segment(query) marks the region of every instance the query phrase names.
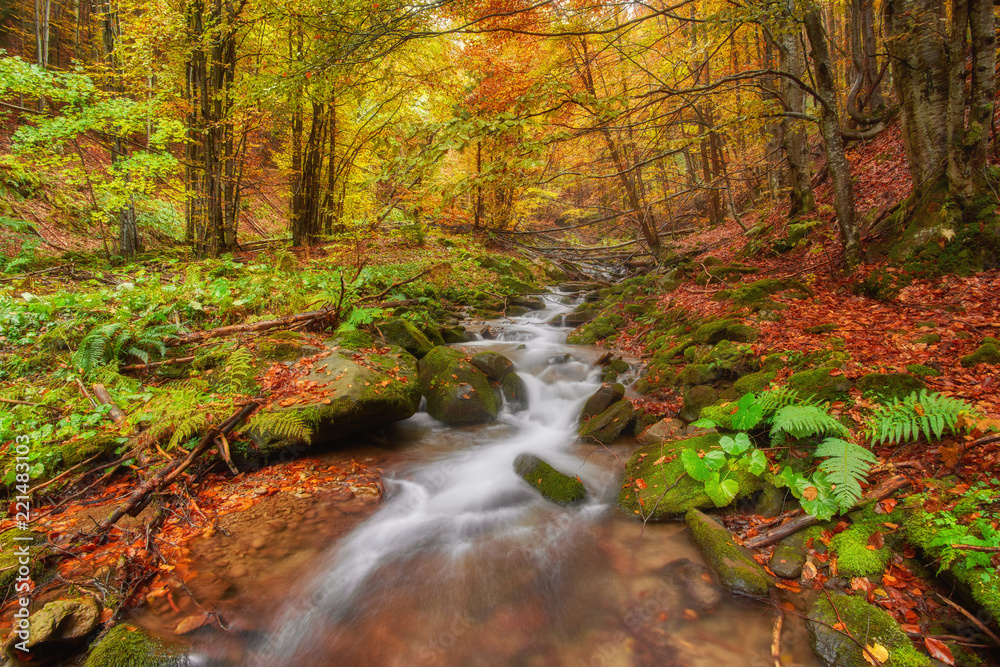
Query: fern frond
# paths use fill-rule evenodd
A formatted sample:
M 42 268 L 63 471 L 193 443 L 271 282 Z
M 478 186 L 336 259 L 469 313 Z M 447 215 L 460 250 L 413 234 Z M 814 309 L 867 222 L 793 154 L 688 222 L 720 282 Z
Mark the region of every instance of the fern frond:
M 757 395 L 757 403 L 763 408 L 765 415 L 772 413 L 783 407 L 800 403 L 800 401 L 797 390 L 786 387 L 778 387 L 762 392 Z
M 238 393 L 250 386 L 256 374 L 256 370 L 253 364 L 254 358 L 247 348 L 240 348 L 228 356 L 223 366 L 222 371 L 217 380 L 217 386 L 220 390 L 233 393 Z
M 835 485 L 834 494 L 840 504 L 842 511 L 848 511 L 861 497 L 860 481 L 865 480 L 871 467 L 877 460 L 874 454 L 863 447 L 839 438 L 831 437 L 826 439 L 816 448 L 815 457 L 830 457 L 820 463 L 818 468 L 826 474 L 829 481 Z
M 789 405 L 779 409 L 772 419 L 771 438 L 776 439 L 785 435 L 797 438 L 825 435 L 840 435 L 845 437 L 850 434 L 848 429 L 819 406 Z
M 311 441 L 311 431 L 300 413 L 294 410 L 280 410 L 272 412 L 257 412 L 248 422 L 247 430 L 251 431 L 259 436 L 272 440 L 295 440 L 307 443 Z
M 881 406 L 873 413 L 870 423 L 870 436 L 873 444 L 881 444 L 885 442 L 911 442 L 919 439 L 922 434 L 927 441 L 937 440 L 944 436 L 945 430 L 955 433 L 959 430 L 959 418 L 962 414 L 971 415 L 977 414 L 972 405 L 960 399 L 949 397 L 923 389 L 913 393 L 901 400 L 895 400 L 892 404 Z

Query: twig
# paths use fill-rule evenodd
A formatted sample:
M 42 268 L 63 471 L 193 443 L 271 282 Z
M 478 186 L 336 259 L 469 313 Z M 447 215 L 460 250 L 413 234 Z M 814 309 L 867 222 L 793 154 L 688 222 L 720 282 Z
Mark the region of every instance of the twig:
M 92 387 L 94 394 L 100 403 L 104 405 L 110 406 L 108 413 L 111 417 L 117 426 L 122 427 L 127 418 L 124 412 L 115 404 L 106 388 L 103 384 L 94 384 Z
M 98 405 L 94 398 L 90 394 L 79 378 L 75 378 L 76 383 L 78 386 L 82 394 L 91 404 L 93 409 L 96 409 Z
M 55 477 L 36 486 L 31 489 L 32 492 L 37 492 L 58 481 L 101 456 L 104 452 L 100 452 L 72 467 Z
M 1000 546 L 995 547 L 991 546 L 970 545 L 960 544 L 951 544 L 951 548 L 971 551 L 991 553 L 996 553 L 1000 552 Z
M 49 405 L 41 403 L 36 403 L 12 399 L 0 398 L 0 403 L 29 406 L 30 407 L 40 407 L 61 414 L 61 410 Z
M 386 290 L 376 295 L 359 299 L 357 303 L 362 303 L 370 301 L 378 301 L 398 287 L 414 281 L 430 273 L 432 269 L 426 269 L 418 274 L 389 286 Z
M 776 613 L 772 631 L 771 655 L 774 662 L 774 667 L 783 667 L 780 655 L 780 642 L 784 616 L 784 612 L 782 608 L 779 604 L 773 604 Z
M 164 366 L 188 363 L 195 360 L 196 356 L 192 355 L 193 356 L 175 358 L 141 364 L 134 364 L 125 366 L 120 370 L 125 371 L 147 370 Z
M 961 613 L 967 618 L 995 642 L 1000 647 L 1000 638 L 985 625 L 985 624 L 972 614 L 948 598 L 940 594 L 935 592 L 938 597 L 946 603 Z

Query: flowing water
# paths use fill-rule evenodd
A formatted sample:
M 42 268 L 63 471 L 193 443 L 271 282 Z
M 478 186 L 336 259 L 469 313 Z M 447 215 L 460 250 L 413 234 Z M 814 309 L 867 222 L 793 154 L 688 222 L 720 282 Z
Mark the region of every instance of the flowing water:
M 466 344 L 470 351 L 495 350 L 508 356 L 528 386 L 529 409 L 515 414 L 505 410 L 496 423 L 480 427 L 446 428 L 422 412 L 392 428 L 391 442 L 374 460 L 385 468 L 386 493 L 376 510 L 322 550 L 306 552 L 279 576 L 262 577 L 231 604 L 231 613 L 245 619 L 227 632 L 209 629 L 196 638 L 189 657 L 192 664 L 270 666 L 384 665 L 774 665 L 770 656 L 772 613 L 765 605 L 730 599 L 708 614 L 691 610 L 663 569 L 680 557 L 703 562 L 680 524 L 643 525 L 614 507 L 624 461 L 636 443 L 627 438 L 607 449 L 575 443 L 575 427 L 582 404 L 601 383 L 594 362 L 602 350 L 565 344 L 565 331 L 543 323 L 575 306 L 572 297 L 552 293 L 547 309 L 505 322 L 497 339 Z M 539 456 L 566 473 L 579 476 L 591 494 L 587 503 L 569 508 L 555 506 L 542 499 L 514 474 L 512 461 L 523 452 Z M 799 625 L 787 623 L 782 645 L 785 665 L 814 664 Z

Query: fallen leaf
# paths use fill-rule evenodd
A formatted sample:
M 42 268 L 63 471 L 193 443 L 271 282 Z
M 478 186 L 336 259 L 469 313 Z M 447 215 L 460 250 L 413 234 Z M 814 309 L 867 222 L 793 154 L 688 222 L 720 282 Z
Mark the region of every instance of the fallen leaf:
M 803 490 L 802 496 L 808 501 L 814 501 L 818 496 L 818 490 L 815 486 L 810 486 Z
M 866 650 L 863 654 L 865 661 L 872 665 L 877 665 L 876 660 L 880 663 L 885 663 L 890 657 L 887 649 L 883 646 L 877 643 L 866 646 Z
M 694 610 L 686 608 L 683 613 L 684 619 L 688 621 L 696 621 L 699 617 L 698 613 Z
M 869 550 L 878 550 L 884 547 L 884 537 L 880 531 L 875 531 L 869 538 L 866 547 Z
M 924 637 L 925 646 L 932 657 L 948 665 L 955 665 L 955 660 L 948 646 L 939 640 L 929 637 Z
M 803 566 L 802 575 L 801 574 L 802 579 L 808 581 L 813 579 L 817 576 L 818 572 L 816 566 L 812 563 L 807 561 Z
M 647 485 L 644 479 L 640 478 L 635 480 L 635 484 L 639 489 L 643 489 L 647 488 Z

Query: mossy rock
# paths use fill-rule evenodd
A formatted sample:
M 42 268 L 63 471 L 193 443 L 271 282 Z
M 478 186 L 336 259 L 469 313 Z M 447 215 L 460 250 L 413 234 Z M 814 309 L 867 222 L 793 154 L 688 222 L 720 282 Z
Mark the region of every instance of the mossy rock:
M 884 572 L 892 557 L 892 549 L 888 546 L 873 550 L 868 548 L 868 542 L 874 532 L 885 529 L 876 524 L 866 523 L 856 523 L 845 530 L 835 535 L 829 545 L 830 549 L 836 553 L 838 558 L 838 571 L 840 575 L 851 578 L 879 575 Z
M 583 502 L 586 498 L 586 490 L 581 480 L 577 477 L 572 477 L 556 470 L 551 465 L 535 456 L 528 454 L 521 454 L 514 461 L 515 472 L 526 482 L 541 495 L 552 502 L 561 505 L 569 505 Z
M 635 417 L 635 410 L 630 400 L 619 400 L 597 416 L 593 417 L 581 426 L 579 434 L 581 439 L 585 441 L 594 441 L 604 444 L 609 444 L 628 429 Z
M 519 412 L 527 409 L 529 405 L 528 392 L 527 386 L 523 379 L 515 372 L 510 372 L 504 376 L 501 382 L 501 390 L 508 406 L 514 412 Z
M 741 377 L 734 382 L 733 387 L 741 396 L 747 393 L 754 393 L 763 391 L 769 388 L 770 384 L 776 379 L 777 375 L 775 371 L 762 371 L 748 374 Z
M 586 401 L 581 411 L 580 418 L 581 422 L 588 420 L 600 414 L 609 408 L 613 404 L 619 401 L 624 397 L 625 389 L 623 385 L 619 383 L 607 383 L 598 388 Z
M 31 614 L 28 620 L 30 635 L 25 641 L 25 645 L 33 658 L 41 664 L 46 664 L 64 657 L 78 645 L 98 626 L 102 609 L 101 605 L 94 597 L 84 596 L 79 598 L 52 600 Z
M 900 400 L 913 393 L 926 388 L 926 384 L 918 378 L 912 375 L 904 373 L 871 373 L 863 376 L 857 380 L 857 387 L 865 397 L 881 399 L 882 402 L 890 402 L 895 399 Z
M 706 451 L 718 448 L 720 434 L 712 433 L 669 442 L 658 443 L 639 448 L 632 455 L 626 465 L 626 476 L 618 497 L 619 507 L 628 514 L 637 518 L 647 517 L 653 521 L 668 521 L 681 519 L 691 508 L 715 508 L 714 503 L 705 492 L 703 483 L 695 481 L 687 475 L 679 457 L 683 449 Z M 736 470 L 733 477 L 739 485 L 738 498 L 749 496 L 762 488 L 761 480 L 742 470 Z
M 708 269 L 707 274 L 704 272 L 695 277 L 694 281 L 697 285 L 702 286 L 724 282 L 729 278 L 756 273 L 760 270 L 756 267 L 736 265 L 717 265 Z
M 526 309 L 526 311 L 537 310 L 544 310 L 546 306 L 545 302 L 542 299 L 525 295 L 514 295 L 507 298 L 509 312 L 511 306 L 517 306 Z
M 941 372 L 931 367 L 920 364 L 911 364 L 906 367 L 908 372 L 916 376 L 933 377 L 937 377 L 941 375 Z
M 924 334 L 919 336 L 914 339 L 914 343 L 921 344 L 938 344 L 941 340 L 941 335 L 930 333 L 932 334 Z
M 799 281 L 791 280 L 764 279 L 738 286 L 728 292 L 727 298 L 739 306 L 752 306 L 760 302 L 768 301 L 768 297 L 785 291 L 794 290 L 809 292 L 808 288 Z M 785 306 L 771 302 L 775 306 L 784 308 Z
M 517 260 L 511 259 L 508 263 L 508 268 L 512 274 L 522 281 L 530 283 L 535 282 L 535 277 L 529 268 Z
M 843 374 L 830 376 L 830 373 L 837 369 L 832 366 L 825 366 L 816 369 L 804 371 L 794 374 L 788 378 L 787 385 L 791 388 L 797 390 L 801 398 L 812 398 L 818 401 L 827 401 L 831 402 L 847 398 L 847 393 L 853 385 L 852 381 Z
M 697 419 L 710 419 L 721 429 L 727 431 L 732 431 L 736 430 L 732 423 L 732 418 L 735 406 L 730 399 L 721 400 L 714 404 L 705 406 L 701 409 Z
M 89 438 L 67 441 L 59 447 L 64 467 L 72 467 L 96 455 L 111 455 L 122 444 L 120 436 L 105 433 L 96 435 Z
M 491 381 L 498 382 L 514 370 L 513 363 L 505 356 L 499 353 L 491 351 L 485 351 L 473 355 L 471 359 L 471 363 L 485 374 Z
M 855 639 L 872 646 L 877 643 L 889 652 L 889 661 L 882 663 L 888 667 L 931 667 L 931 660 L 914 649 L 909 639 L 888 612 L 867 602 L 860 597 L 836 592 L 830 594 L 830 600 L 825 596 L 817 596 L 808 609 L 806 625 L 814 652 L 827 667 L 866 667 L 870 664 L 864 659 L 864 652 Z M 832 628 L 842 622 L 846 625 L 846 629 L 854 639 Z
M 769 566 L 774 573 L 781 578 L 790 579 L 798 579 L 802 572 L 806 559 L 806 552 L 800 547 L 789 545 L 778 545 L 774 550 L 769 560 Z
M 440 332 L 442 339 L 446 345 L 467 342 L 470 338 L 462 327 L 441 327 Z
M 810 220 L 797 223 L 790 223 L 787 230 L 787 235 L 785 239 L 788 243 L 794 246 L 800 241 L 806 238 L 812 230 L 816 229 L 822 226 L 823 222 L 819 220 Z
M 992 337 L 986 337 L 978 348 L 972 353 L 961 358 L 961 365 L 964 367 L 973 367 L 981 364 L 1000 365 L 1000 341 Z
M 91 652 L 83 667 L 179 667 L 185 663 L 183 656 L 167 647 L 141 629 L 120 624 L 110 630 Z
M 770 580 L 763 568 L 753 560 L 751 553 L 745 548 L 736 544 L 733 537 L 728 530 L 711 517 L 696 509 L 692 509 L 686 515 L 686 521 L 690 534 L 724 588 L 731 593 L 765 600 L 769 596 Z
M 323 350 L 311 344 L 298 332 L 276 332 L 268 335 L 268 337 L 257 341 L 254 349 L 258 356 L 264 360 L 281 362 L 296 361 L 304 357 L 321 352 Z M 219 359 L 217 363 L 223 360 Z
M 674 384 L 680 387 L 687 387 L 708 384 L 715 381 L 720 377 L 721 373 L 719 368 L 710 364 L 689 364 L 681 371 L 677 375 L 674 379 Z
M 684 393 L 684 402 L 683 407 L 678 416 L 683 420 L 688 422 L 692 422 L 698 419 L 702 409 L 715 403 L 718 399 L 718 392 L 712 387 L 708 385 L 698 385 L 687 389 Z
M 466 425 L 484 423 L 494 420 L 499 412 L 500 404 L 485 373 L 471 363 L 461 351 L 439 345 L 418 362 L 420 388 L 427 400 L 427 412 L 436 419 L 450 425 Z
M 820 324 L 803 328 L 804 333 L 813 334 L 829 333 L 839 329 L 839 325 L 832 323 Z
M 18 550 L 28 544 L 29 562 L 27 566 L 29 571 L 29 575 L 35 582 L 42 569 L 42 562 L 47 553 L 43 545 L 47 543 L 43 534 L 34 534 L 29 530 L 12 528 L 0 533 L 0 599 L 5 599 L 14 592 L 12 587 L 19 575 L 19 569 L 22 564 L 19 561 L 20 555 Z M 30 541 L 16 539 L 31 537 Z
M 618 333 L 618 327 L 612 318 L 602 316 L 591 321 L 573 332 L 568 336 L 567 341 L 570 344 L 583 345 L 594 345 L 600 340 L 608 338 Z
M 602 375 L 602 381 L 607 382 L 613 382 L 620 375 L 629 371 L 630 367 L 628 363 L 618 357 L 606 365 L 604 372 Z
M 418 328 L 426 337 L 431 342 L 432 346 L 444 345 L 448 342 L 443 337 L 441 329 L 434 324 L 428 323 L 422 323 Z
M 379 325 L 380 331 L 387 342 L 402 348 L 418 359 L 426 355 L 434 346 L 425 334 L 412 323 L 402 318 L 393 318 Z
M 503 291 L 509 294 L 532 294 L 539 293 L 543 291 L 536 285 L 532 283 L 523 281 L 510 276 L 502 276 L 499 282 Z
M 714 344 L 724 340 L 739 342 L 755 342 L 759 336 L 758 332 L 751 327 L 733 320 L 718 320 L 700 326 L 693 334 L 691 338 L 695 343 L 704 344 Z

